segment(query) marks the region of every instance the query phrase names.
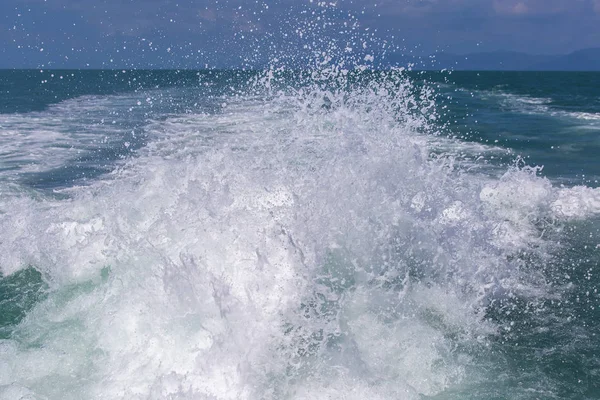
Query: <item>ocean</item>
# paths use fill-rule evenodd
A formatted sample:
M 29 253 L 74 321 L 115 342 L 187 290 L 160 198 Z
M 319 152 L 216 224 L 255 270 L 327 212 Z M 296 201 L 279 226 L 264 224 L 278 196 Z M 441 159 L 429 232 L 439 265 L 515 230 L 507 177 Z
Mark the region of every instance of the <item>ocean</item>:
M 0 399 L 599 399 L 600 391 L 600 73 L 540 72 L 435 72 L 329 69 L 314 71 L 8 70 L 0 71 Z

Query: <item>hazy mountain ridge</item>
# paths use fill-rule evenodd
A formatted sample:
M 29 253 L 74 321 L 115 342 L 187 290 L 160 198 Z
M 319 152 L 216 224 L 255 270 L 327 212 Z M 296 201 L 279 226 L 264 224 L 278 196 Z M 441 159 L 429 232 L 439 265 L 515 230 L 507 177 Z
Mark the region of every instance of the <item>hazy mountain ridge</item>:
M 589 48 L 562 55 L 535 55 L 510 51 L 485 52 L 462 55 L 447 53 L 439 53 L 424 57 L 400 55 L 396 54 L 391 56 L 386 60 L 389 65 L 404 65 L 413 64 L 413 68 L 419 70 L 439 70 L 444 69 L 461 70 L 536 71 L 600 71 L 600 48 Z

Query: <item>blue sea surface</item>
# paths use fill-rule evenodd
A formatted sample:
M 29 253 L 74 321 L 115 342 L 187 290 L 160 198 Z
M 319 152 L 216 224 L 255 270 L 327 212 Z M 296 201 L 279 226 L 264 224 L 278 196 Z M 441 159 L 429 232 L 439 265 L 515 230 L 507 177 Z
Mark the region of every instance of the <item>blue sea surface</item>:
M 0 399 L 159 399 L 323 399 L 327 398 L 428 399 L 598 399 L 600 392 L 600 72 L 434 72 L 364 71 L 318 77 L 304 72 L 109 70 L 0 70 Z

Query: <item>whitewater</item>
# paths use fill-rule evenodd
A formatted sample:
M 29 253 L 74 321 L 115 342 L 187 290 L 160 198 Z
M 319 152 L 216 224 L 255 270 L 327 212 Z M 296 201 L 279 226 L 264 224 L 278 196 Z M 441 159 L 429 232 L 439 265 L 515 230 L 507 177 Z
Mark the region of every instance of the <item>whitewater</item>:
M 594 350 L 597 328 L 570 312 L 574 296 L 596 316 L 597 290 L 574 281 L 580 272 L 590 283 L 596 279 L 595 253 L 581 254 L 578 249 L 600 247 L 595 222 L 600 212 L 600 189 L 584 185 L 562 185 L 542 175 L 542 171 L 500 145 L 477 143 L 448 134 L 436 123 L 445 116 L 434 85 L 417 85 L 405 71 L 350 71 L 334 68 L 310 74 L 271 70 L 259 73 L 201 72 L 193 85 L 70 98 L 36 111 L 5 113 L 0 117 L 0 307 L 5 310 L 0 331 L 0 399 L 290 399 L 567 398 L 576 391 L 540 365 L 512 353 L 531 335 L 564 335 L 577 355 Z M 538 354 L 557 351 L 556 344 L 539 338 Z M 589 374 L 583 396 L 593 398 L 595 388 Z M 584 356 L 590 371 L 597 371 L 598 357 Z

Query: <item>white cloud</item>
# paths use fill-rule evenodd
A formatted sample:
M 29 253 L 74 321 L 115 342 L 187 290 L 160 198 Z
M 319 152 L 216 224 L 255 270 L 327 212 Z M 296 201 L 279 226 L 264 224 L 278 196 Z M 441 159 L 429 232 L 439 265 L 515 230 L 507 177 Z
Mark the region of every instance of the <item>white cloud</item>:
M 492 4 L 493 4 L 493 8 L 496 13 L 500 14 L 517 15 L 521 15 L 526 14 L 530 10 L 527 4 L 522 1 L 508 0 L 494 0 Z
M 520 2 L 514 6 L 512 10 L 513 13 L 516 14 L 526 14 L 529 10 L 529 8 L 522 2 Z
M 581 12 L 589 7 L 590 1 L 594 4 L 596 11 L 600 11 L 600 0 L 492 0 L 492 7 L 497 14 L 508 15 L 523 15 L 527 14 L 534 15 L 553 15 L 577 12 Z

